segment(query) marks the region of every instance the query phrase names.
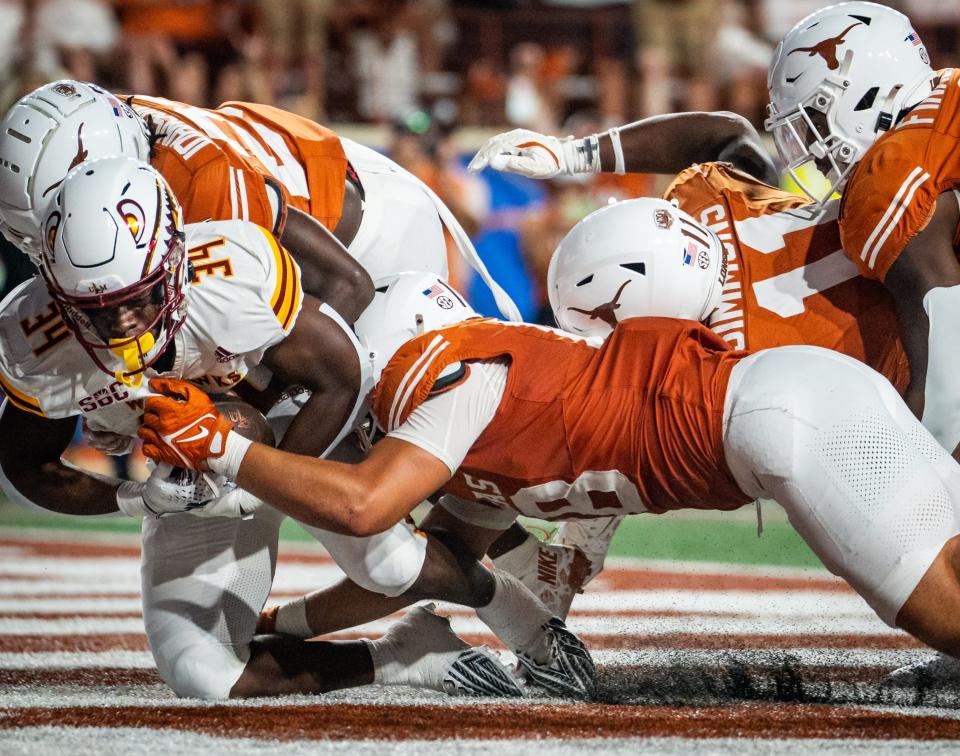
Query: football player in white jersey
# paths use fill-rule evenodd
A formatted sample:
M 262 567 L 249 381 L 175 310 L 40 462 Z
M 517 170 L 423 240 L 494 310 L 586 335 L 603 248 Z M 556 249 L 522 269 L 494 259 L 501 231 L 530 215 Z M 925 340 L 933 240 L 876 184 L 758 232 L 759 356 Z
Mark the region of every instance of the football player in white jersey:
M 463 256 L 489 285 L 505 317 L 519 319 L 515 304 L 491 277 L 459 222 L 427 186 L 388 158 L 301 117 L 271 107 L 248 103 L 228 103 L 215 111 L 159 98 L 132 96 L 123 100 L 95 85 L 65 80 L 45 85 L 17 102 L 0 122 L 0 231 L 35 259 L 40 250 L 40 224 L 56 187 L 70 169 L 85 160 L 119 153 L 152 162 L 183 202 L 186 221 L 248 219 L 272 231 L 302 266 L 304 289 L 324 300 L 351 323 L 373 296 L 366 270 L 373 279 L 400 270 L 427 270 L 445 276 L 447 265 L 446 230 Z
M 305 386 L 312 393 L 291 423 L 280 445 L 319 454 L 348 429 L 370 384 L 350 329 L 330 307 L 301 292 L 298 266 L 265 229 L 242 221 L 199 223 L 183 229 L 178 205 L 169 187 L 152 167 L 118 156 L 81 164 L 65 181 L 44 224 L 44 281 L 36 277 L 11 293 L 0 309 L 0 375 L 7 398 L 0 420 L 0 466 L 6 491 L 51 510 L 79 514 L 167 515 L 145 519 L 143 538 L 143 590 L 146 631 L 162 676 L 178 694 L 210 698 L 322 690 L 366 678 L 372 653 L 379 682 L 420 684 L 469 692 L 519 693 L 516 683 L 487 653 L 466 651 L 439 619 L 421 612 L 402 631 L 407 642 L 421 634 L 439 655 L 410 654 L 395 637 L 354 653 L 368 661 L 343 676 L 328 653 L 283 642 L 250 643 L 272 580 L 280 515 L 267 507 L 255 507 L 250 518 L 196 517 L 183 511 L 211 497 L 202 480 L 182 488 L 155 475 L 145 484 L 104 480 L 65 466 L 60 459 L 81 414 L 93 428 L 124 435 L 136 425 L 146 375 L 165 374 L 188 378 L 216 393 L 230 389 L 255 365 L 264 364 L 283 382 Z M 433 586 L 428 554 L 457 564 L 439 538 L 426 539 L 405 524 L 373 539 L 357 540 L 317 531 L 317 536 L 358 583 L 376 593 L 395 595 Z M 497 598 L 498 583 L 477 564 L 475 573 L 443 597 L 481 605 Z M 237 515 L 254 500 L 235 489 L 213 503 Z M 492 617 L 491 624 L 514 620 L 507 614 Z M 317 665 L 303 665 L 317 653 Z

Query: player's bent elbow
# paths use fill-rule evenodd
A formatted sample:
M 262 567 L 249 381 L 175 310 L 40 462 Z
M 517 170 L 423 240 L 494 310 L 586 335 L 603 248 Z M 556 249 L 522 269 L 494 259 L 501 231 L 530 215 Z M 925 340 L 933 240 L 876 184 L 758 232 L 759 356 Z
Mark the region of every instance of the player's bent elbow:
M 344 285 L 349 289 L 354 321 L 373 300 L 374 296 L 374 285 L 370 276 L 364 269 L 356 269 L 344 275 Z
M 359 537 L 369 537 L 382 532 L 394 525 L 396 521 L 390 521 L 378 505 L 380 501 L 379 497 L 366 493 L 356 497 L 346 509 L 346 514 L 341 523 L 348 535 Z

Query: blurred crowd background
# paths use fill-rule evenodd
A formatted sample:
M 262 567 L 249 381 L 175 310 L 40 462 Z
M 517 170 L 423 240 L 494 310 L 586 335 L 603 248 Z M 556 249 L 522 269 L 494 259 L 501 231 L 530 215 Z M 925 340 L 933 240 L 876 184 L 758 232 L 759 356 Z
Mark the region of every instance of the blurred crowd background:
M 62 76 L 92 81 L 119 92 L 158 95 L 212 108 L 229 99 L 273 103 L 331 126 L 340 133 L 379 148 L 431 185 L 464 223 L 493 272 L 514 296 L 527 318 L 549 322 L 543 289 L 546 264 L 557 241 L 576 221 L 611 198 L 650 192 L 663 188 L 650 177 L 603 177 L 587 181 L 538 183 L 497 175 L 469 176 L 464 161 L 484 137 L 506 127 L 521 126 L 548 133 L 582 135 L 645 116 L 676 110 L 732 109 L 762 127 L 766 69 L 777 40 L 800 18 L 828 2 L 805 0 L 0 0 L 0 112 L 34 87 Z M 909 14 L 938 67 L 957 64 L 960 45 L 960 0 L 905 0 L 887 3 Z M 483 311 L 493 312 L 488 296 L 453 259 L 452 277 Z M 31 271 L 4 249 L 5 289 Z
M 555 245 L 578 220 L 610 199 L 661 191 L 664 178 L 602 176 L 555 182 L 536 182 L 487 170 L 477 177 L 466 172 L 466 161 L 486 137 L 510 127 L 525 127 L 552 134 L 581 136 L 642 117 L 677 110 L 733 109 L 761 128 L 766 100 L 766 69 L 777 41 L 802 17 L 829 2 L 805 0 L 0 0 L 0 113 L 36 86 L 61 77 L 93 81 L 118 92 L 157 95 L 212 108 L 230 99 L 270 103 L 320 121 L 343 135 L 381 149 L 432 187 L 462 221 L 494 276 L 507 288 L 529 321 L 553 323 L 545 295 L 546 267 Z M 960 0 L 904 0 L 886 3 L 910 15 L 937 68 L 960 64 Z M 451 278 L 482 313 L 497 313 L 487 290 L 451 254 Z M 0 290 L 4 293 L 34 272 L 26 257 L 1 240 Z

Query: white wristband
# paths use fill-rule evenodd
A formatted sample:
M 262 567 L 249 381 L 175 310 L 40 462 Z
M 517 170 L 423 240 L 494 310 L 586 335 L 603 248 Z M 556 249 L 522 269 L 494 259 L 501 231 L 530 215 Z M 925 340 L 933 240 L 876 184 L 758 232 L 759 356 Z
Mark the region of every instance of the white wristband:
M 156 513 L 149 509 L 142 495 L 143 489 L 143 484 L 130 481 L 123 481 L 117 489 L 116 499 L 118 508 L 120 512 L 127 516 L 135 518 L 147 516 L 156 516 Z
M 616 127 L 612 127 L 606 132 L 610 140 L 614 152 L 615 160 L 614 172 L 619 175 L 625 174 L 625 160 L 620 135 L 620 129 Z
M 245 438 L 236 432 L 231 430 L 227 436 L 223 455 L 218 458 L 210 458 L 207 463 L 210 470 L 226 477 L 230 480 L 236 480 L 242 461 L 253 441 Z

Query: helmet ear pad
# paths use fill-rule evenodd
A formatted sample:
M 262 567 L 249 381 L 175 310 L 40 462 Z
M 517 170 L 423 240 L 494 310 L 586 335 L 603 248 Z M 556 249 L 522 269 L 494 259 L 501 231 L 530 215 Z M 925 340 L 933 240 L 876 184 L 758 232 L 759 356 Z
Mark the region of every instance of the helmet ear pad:
M 717 235 L 670 203 L 660 199 L 642 198 L 612 204 L 593 213 L 575 226 L 560 243 L 552 258 L 548 271 L 548 293 L 557 323 L 565 330 L 589 336 L 605 336 L 619 322 L 627 318 L 653 316 L 705 320 L 717 305 L 726 272 L 725 254 Z

